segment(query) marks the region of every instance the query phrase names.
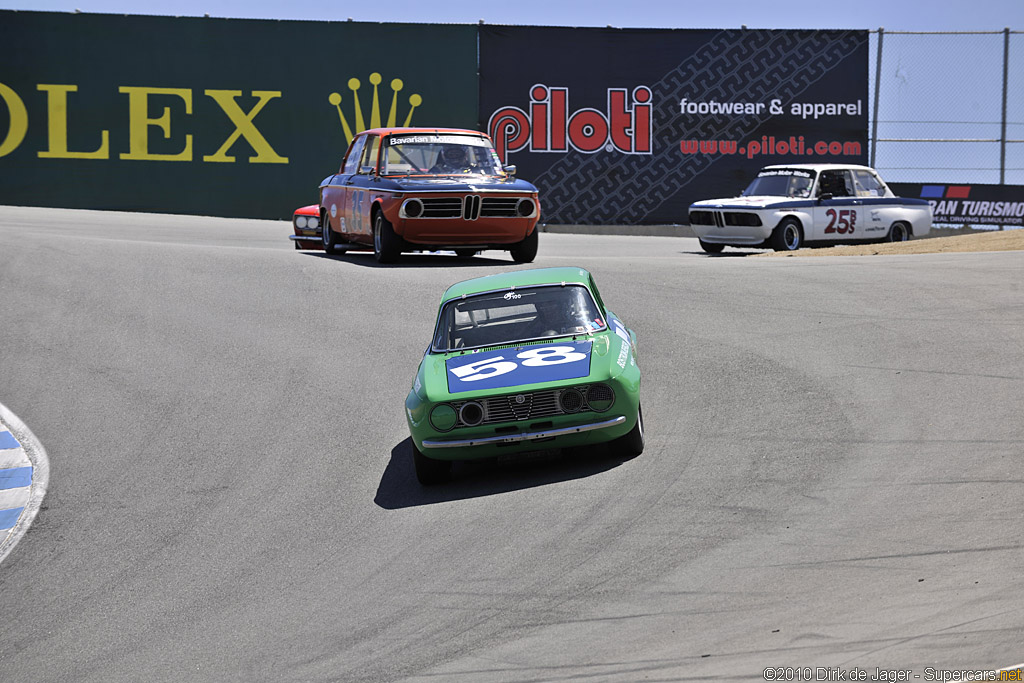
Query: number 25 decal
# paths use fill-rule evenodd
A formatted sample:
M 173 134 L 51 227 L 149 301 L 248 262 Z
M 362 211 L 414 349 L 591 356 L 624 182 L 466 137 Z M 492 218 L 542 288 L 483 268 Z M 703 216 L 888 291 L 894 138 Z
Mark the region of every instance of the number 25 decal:
M 552 346 L 524 351 L 516 355 L 517 359 L 522 359 L 521 365 L 532 367 L 555 365 L 579 361 L 587 358 L 587 354 L 576 351 L 572 346 Z M 449 370 L 464 382 L 468 382 L 480 380 L 514 371 L 520 366 L 515 361 L 505 360 L 503 356 L 495 356 L 454 368 Z
M 855 226 L 857 215 L 856 210 L 841 210 L 837 213 L 836 209 L 829 209 L 826 213 L 830 220 L 824 232 L 827 234 L 831 233 L 846 234 L 853 234 L 855 230 Z

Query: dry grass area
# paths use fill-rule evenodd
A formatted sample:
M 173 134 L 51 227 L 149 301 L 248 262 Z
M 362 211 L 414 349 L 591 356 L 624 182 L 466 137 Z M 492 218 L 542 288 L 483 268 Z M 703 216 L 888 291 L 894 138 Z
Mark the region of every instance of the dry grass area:
M 846 245 L 826 248 L 810 249 L 804 248 L 794 252 L 768 252 L 755 255 L 767 257 L 840 256 L 903 254 L 1008 251 L 1015 250 L 1024 250 L 1024 228 L 1015 230 L 999 231 L 910 240 L 906 242 L 856 245 Z

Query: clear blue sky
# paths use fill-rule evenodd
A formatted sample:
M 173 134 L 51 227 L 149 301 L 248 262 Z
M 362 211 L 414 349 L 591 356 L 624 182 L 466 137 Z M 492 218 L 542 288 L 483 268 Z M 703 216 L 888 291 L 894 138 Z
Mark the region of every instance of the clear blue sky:
M 474 23 L 480 20 L 496 24 L 673 28 L 732 28 L 745 25 L 751 28 L 831 28 L 876 29 L 883 26 L 887 31 L 997 31 L 1006 27 L 1024 32 L 1024 0 L 844 0 L 825 2 L 804 2 L 788 0 L 663 0 L 632 2 L 625 0 L 515 0 L 500 3 L 477 0 L 362 0 L 358 1 L 292 0 L 288 2 L 257 0 L 0 0 L 0 9 L 129 14 L 277 19 L 344 21 L 349 18 L 358 21 L 432 23 Z

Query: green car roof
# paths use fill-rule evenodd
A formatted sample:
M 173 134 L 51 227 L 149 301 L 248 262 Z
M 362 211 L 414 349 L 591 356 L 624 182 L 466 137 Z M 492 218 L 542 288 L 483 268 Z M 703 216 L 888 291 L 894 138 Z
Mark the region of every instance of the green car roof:
M 452 299 L 502 289 L 550 284 L 571 283 L 583 284 L 589 288 L 593 287 L 591 274 L 587 270 L 577 267 L 552 267 L 499 273 L 455 283 L 446 290 L 442 298 L 442 304 Z

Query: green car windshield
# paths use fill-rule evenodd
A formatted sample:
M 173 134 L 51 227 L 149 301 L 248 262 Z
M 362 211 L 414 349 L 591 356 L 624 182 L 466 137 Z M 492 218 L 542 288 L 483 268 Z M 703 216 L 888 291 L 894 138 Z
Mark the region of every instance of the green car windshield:
M 501 345 L 595 332 L 606 329 L 607 323 L 587 288 L 580 285 L 551 285 L 496 291 L 450 301 L 441 310 L 432 348 L 436 353 L 470 348 Z
M 381 174 L 386 176 L 403 175 L 463 175 L 467 174 L 500 177 L 505 175 L 498 156 L 486 138 L 468 135 L 415 133 L 417 134 L 396 134 L 387 139 L 381 158 Z

